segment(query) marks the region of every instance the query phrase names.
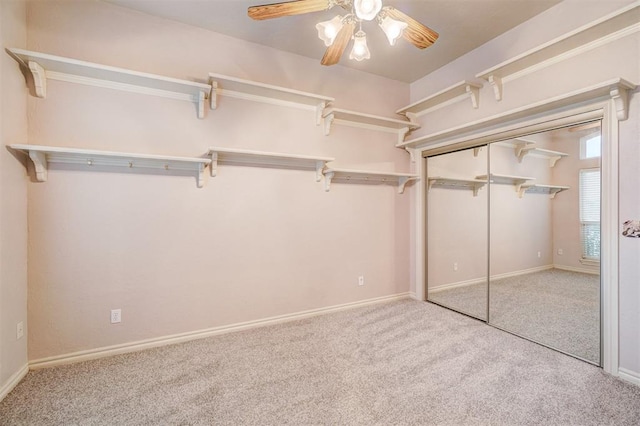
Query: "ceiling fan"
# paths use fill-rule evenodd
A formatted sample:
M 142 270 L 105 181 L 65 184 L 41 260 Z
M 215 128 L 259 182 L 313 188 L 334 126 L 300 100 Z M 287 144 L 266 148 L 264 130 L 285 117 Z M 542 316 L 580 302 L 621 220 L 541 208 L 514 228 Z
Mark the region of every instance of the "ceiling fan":
M 319 37 L 328 47 L 321 61 L 322 65 L 333 65 L 338 63 L 350 40 L 354 40 L 353 47 L 349 57 L 358 61 L 370 58 L 370 54 L 366 41 L 366 35 L 362 28 L 362 22 L 375 20 L 384 32 L 392 47 L 401 36 L 418 48 L 423 49 L 432 45 L 438 38 L 438 33 L 391 6 L 382 7 L 382 0 L 296 0 L 278 3 L 253 6 L 248 8 L 248 16 L 255 20 L 262 20 L 328 10 L 338 5 L 347 12 L 344 16 L 338 15 L 328 21 L 322 22 L 316 25 Z

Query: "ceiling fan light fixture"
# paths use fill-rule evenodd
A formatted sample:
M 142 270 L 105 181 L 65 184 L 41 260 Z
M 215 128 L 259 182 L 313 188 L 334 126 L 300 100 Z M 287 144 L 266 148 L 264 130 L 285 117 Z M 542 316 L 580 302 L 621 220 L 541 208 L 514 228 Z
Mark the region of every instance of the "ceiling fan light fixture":
M 349 58 L 357 61 L 361 61 L 370 58 L 370 52 L 368 48 L 366 38 L 366 34 L 360 29 L 354 36 L 354 43 Z
M 316 24 L 316 28 L 318 32 L 318 37 L 324 42 L 325 46 L 331 46 L 341 29 L 343 25 L 343 17 L 337 14 L 333 19 Z
M 395 45 L 397 40 L 402 36 L 403 32 L 408 26 L 407 22 L 402 22 L 389 17 L 390 16 L 386 16 L 380 20 L 379 25 L 384 32 L 391 46 Z
M 382 0 L 354 0 L 354 9 L 357 17 L 362 20 L 370 21 L 375 18 L 382 8 Z

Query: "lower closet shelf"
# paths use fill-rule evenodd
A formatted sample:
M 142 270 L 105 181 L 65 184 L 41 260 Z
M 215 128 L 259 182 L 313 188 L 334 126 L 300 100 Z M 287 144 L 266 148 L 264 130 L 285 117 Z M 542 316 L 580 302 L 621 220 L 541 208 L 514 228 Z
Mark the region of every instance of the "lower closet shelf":
M 316 181 L 319 182 L 322 178 L 322 171 L 328 162 L 336 160 L 334 158 L 328 157 L 319 157 L 303 155 L 289 154 L 226 148 L 210 147 L 208 153 L 211 158 L 211 176 L 217 176 L 217 167 L 219 163 L 228 164 L 264 167 L 272 167 L 288 169 L 307 170 L 312 170 L 316 172 Z
M 526 193 L 545 194 L 549 195 L 551 199 L 555 198 L 556 194 L 563 191 L 571 189 L 567 186 L 546 185 L 540 184 L 523 184 L 519 192 L 519 197 L 522 198 L 525 192 Z
M 389 184 L 398 185 L 398 194 L 402 194 L 407 183 L 419 179 L 419 176 L 415 174 L 393 173 L 342 169 L 328 168 L 323 171 L 325 178 L 325 191 L 329 191 L 332 181 L 352 181 L 362 183 Z
M 8 146 L 14 150 L 25 152 L 34 164 L 36 173 L 36 179 L 41 182 L 47 181 L 48 163 L 62 163 L 92 166 L 123 167 L 132 169 L 141 168 L 148 169 L 191 171 L 196 174 L 198 189 L 204 185 L 204 168 L 212 162 L 207 158 L 165 156 L 161 155 L 127 153 L 69 148 L 32 145 L 13 144 Z

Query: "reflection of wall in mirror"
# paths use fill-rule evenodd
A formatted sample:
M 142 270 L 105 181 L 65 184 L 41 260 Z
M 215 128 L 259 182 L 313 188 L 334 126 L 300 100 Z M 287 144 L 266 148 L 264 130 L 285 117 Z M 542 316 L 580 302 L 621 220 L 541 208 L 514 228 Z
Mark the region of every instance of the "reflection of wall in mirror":
M 570 186 L 570 190 L 562 192 L 552 202 L 553 218 L 553 234 L 554 256 L 553 263 L 557 266 L 586 272 L 597 273 L 600 268 L 596 265 L 587 265 L 580 262 L 582 255 L 582 247 L 580 235 L 579 188 L 579 173 L 581 169 L 595 168 L 600 167 L 600 158 L 580 159 L 580 138 L 584 136 L 584 132 L 572 132 L 567 129 L 562 129 L 552 132 L 553 144 L 552 149 L 570 154 L 558 162 L 552 170 L 552 184 Z

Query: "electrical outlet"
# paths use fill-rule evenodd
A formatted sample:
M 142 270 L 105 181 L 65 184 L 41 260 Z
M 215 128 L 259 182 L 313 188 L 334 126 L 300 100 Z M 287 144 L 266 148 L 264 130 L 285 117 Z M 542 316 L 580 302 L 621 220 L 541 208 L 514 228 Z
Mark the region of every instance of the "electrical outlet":
M 540 258 L 541 258 L 541 253 L 539 250 L 537 253 L 537 257 Z
M 453 269 L 454 271 L 458 271 L 458 264 L 459 263 L 455 262 L 453 264 Z
M 122 322 L 121 321 L 121 309 L 114 309 L 112 310 L 111 311 L 111 323 L 113 324 Z
M 558 255 L 563 255 L 563 249 L 558 249 L 557 252 Z
M 359 286 L 363 286 L 364 284 L 364 276 L 359 276 L 358 279 L 358 284 Z
M 17 322 L 16 335 L 17 337 L 15 338 L 19 339 L 23 337 L 24 333 L 24 326 L 22 321 L 18 323 Z

